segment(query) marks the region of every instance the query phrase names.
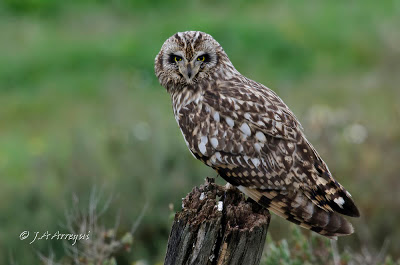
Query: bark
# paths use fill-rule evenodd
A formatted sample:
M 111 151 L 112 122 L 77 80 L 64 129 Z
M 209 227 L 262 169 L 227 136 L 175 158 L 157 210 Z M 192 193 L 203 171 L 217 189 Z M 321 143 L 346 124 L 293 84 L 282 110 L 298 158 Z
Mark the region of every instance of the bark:
M 175 214 L 175 218 L 168 241 L 167 252 L 164 264 L 171 265 L 185 264 L 208 265 L 239 264 L 258 265 L 264 248 L 270 217 L 269 212 L 253 201 L 245 199 L 244 195 L 235 188 L 227 189 L 214 183 L 214 179 L 207 178 L 205 184 L 195 188 L 183 199 L 182 204 L 183 209 Z

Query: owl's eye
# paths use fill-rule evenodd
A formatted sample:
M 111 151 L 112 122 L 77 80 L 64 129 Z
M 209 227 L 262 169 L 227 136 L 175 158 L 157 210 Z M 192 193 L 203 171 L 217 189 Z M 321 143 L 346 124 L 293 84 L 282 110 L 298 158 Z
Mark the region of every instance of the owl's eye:
M 210 56 L 208 54 L 205 54 L 198 56 L 196 60 L 202 62 L 209 62 L 210 60 Z
M 180 56 L 174 54 L 170 54 L 168 59 L 169 63 L 173 64 L 178 62 L 182 61 L 183 58 Z
M 205 56 L 204 55 L 202 56 L 197 57 L 197 61 L 205 61 Z

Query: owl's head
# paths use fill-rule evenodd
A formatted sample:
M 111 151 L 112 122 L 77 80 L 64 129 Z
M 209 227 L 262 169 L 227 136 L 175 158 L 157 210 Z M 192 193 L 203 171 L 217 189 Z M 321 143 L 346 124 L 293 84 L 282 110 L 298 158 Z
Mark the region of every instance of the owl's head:
M 173 88 L 177 88 L 192 85 L 203 80 L 211 78 L 216 75 L 221 71 L 221 65 L 231 64 L 221 45 L 210 35 L 203 32 L 195 31 L 188 31 L 186 32 L 178 32 L 165 41 L 160 51 L 155 59 L 155 72 L 160 82 L 168 91 Z

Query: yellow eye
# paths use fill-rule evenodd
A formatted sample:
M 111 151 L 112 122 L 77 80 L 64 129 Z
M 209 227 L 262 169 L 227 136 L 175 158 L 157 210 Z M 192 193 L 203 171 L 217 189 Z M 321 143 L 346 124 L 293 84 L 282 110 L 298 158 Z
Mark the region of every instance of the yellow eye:
M 175 56 L 174 59 L 176 62 L 180 61 L 183 59 L 181 57 L 177 56 Z
M 205 56 L 199 56 L 197 59 L 197 61 L 205 61 Z

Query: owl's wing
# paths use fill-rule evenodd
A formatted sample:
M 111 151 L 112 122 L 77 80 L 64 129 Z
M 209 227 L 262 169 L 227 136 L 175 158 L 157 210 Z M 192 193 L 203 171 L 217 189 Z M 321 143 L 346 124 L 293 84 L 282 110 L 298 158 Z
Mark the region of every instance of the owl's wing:
M 288 191 L 293 188 L 302 190 L 305 195 L 316 205 L 328 212 L 336 211 L 343 214 L 353 216 L 359 216 L 359 213 L 350 195 L 332 176 L 328 168 L 316 151 L 303 135 L 301 126 L 294 115 L 278 96 L 270 90 L 255 82 L 249 80 L 247 83 L 239 82 L 221 82 L 205 92 L 202 101 L 206 106 L 204 110 L 214 117 L 214 122 L 209 121 L 199 135 L 209 135 L 210 143 L 205 150 L 207 154 L 202 160 L 230 179 L 235 184 L 253 189 L 264 190 Z M 215 116 L 219 117 L 215 123 Z M 208 113 L 203 113 L 203 118 Z M 200 142 L 205 142 L 200 138 Z
M 215 87 L 205 93 L 204 97 L 206 101 L 221 105 L 220 111 L 222 115 L 233 116 L 233 118 L 240 116 L 255 129 L 271 136 L 297 142 L 302 139 L 302 127 L 300 123 L 292 112 L 287 106 L 273 91 L 258 83 L 247 79 L 246 82 L 240 81 L 225 81 L 217 83 Z

